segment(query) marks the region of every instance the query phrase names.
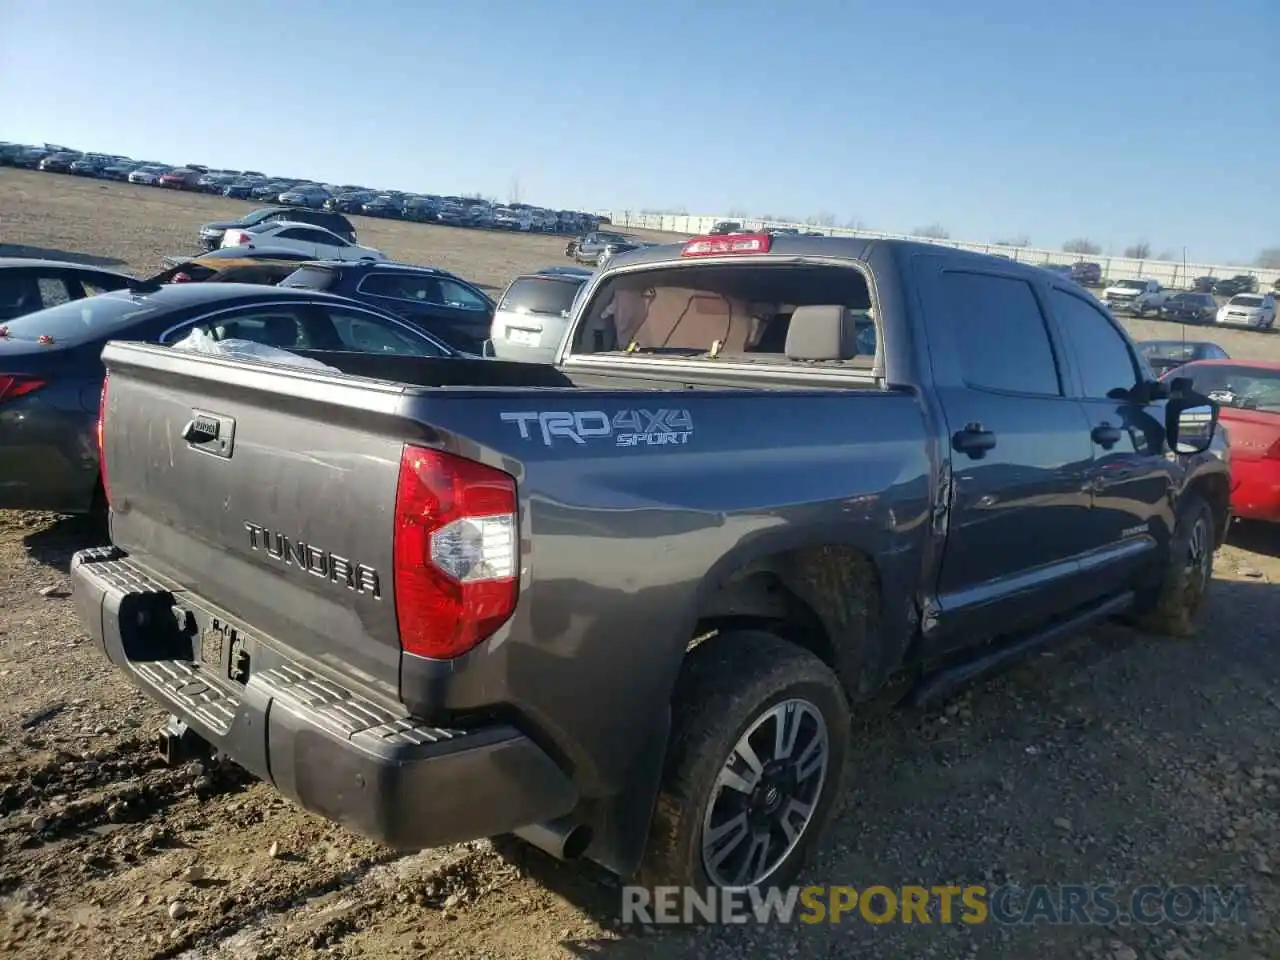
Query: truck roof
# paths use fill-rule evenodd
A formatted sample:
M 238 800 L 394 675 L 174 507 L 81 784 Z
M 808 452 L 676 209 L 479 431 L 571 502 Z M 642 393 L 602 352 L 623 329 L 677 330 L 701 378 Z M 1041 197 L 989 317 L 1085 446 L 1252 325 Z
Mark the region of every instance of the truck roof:
M 1017 262 L 991 254 L 980 253 L 935 243 L 902 239 L 875 239 L 829 236 L 771 235 L 768 254 L 731 254 L 723 259 L 742 260 L 745 264 L 757 257 L 819 257 L 866 261 L 873 247 L 894 249 L 902 253 L 945 254 L 952 258 L 971 260 L 976 264 L 1001 259 L 1001 269 L 1007 270 L 1011 267 L 1034 276 L 1040 272 L 1040 265 Z M 611 273 L 615 268 L 670 263 L 690 262 L 681 255 L 685 245 L 695 239 L 719 240 L 740 239 L 766 235 L 761 230 L 730 235 L 707 235 L 676 242 L 645 246 L 618 254 L 610 260 L 607 269 Z

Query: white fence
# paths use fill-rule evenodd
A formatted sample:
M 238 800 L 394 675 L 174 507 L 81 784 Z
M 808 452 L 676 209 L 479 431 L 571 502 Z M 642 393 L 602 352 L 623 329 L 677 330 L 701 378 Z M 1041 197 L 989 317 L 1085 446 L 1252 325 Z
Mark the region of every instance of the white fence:
M 1239 274 L 1249 274 L 1257 277 L 1260 291 L 1269 290 L 1280 277 L 1280 271 L 1230 265 L 1135 259 L 1097 255 L 1078 255 L 1059 251 L 1005 246 L 996 244 L 951 240 L 939 240 L 873 231 L 720 216 L 704 216 L 639 214 L 628 211 L 600 211 L 616 226 L 691 235 L 706 234 L 718 221 L 731 220 L 741 223 L 745 230 L 779 227 L 818 231 L 826 235 L 875 239 L 907 239 L 938 244 L 981 253 L 1000 254 L 1020 262 L 1035 264 L 1069 264 L 1081 259 L 1100 263 L 1103 276 L 1109 280 L 1132 279 L 1155 279 L 1165 286 L 1176 288 L 1190 288 L 1194 279 L 1201 276 L 1212 276 L 1222 279 Z

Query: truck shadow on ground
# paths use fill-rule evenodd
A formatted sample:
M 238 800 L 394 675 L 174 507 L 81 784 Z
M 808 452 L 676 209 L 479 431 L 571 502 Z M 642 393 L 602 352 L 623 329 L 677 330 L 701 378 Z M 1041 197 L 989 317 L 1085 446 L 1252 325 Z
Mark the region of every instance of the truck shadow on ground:
M 1246 764 L 1275 746 L 1243 731 L 1267 730 L 1279 709 L 1280 662 L 1260 625 L 1280 619 L 1280 590 L 1265 582 L 1218 579 L 1198 638 L 1184 640 L 1146 635 L 1109 623 L 978 684 L 933 710 L 901 709 L 857 721 L 844 800 L 801 884 L 869 885 L 1047 883 L 1156 883 L 1173 874 L 1215 884 L 1258 882 L 1239 854 L 1223 852 L 1206 833 L 1202 790 L 1227 756 Z M 494 846 L 541 884 L 623 938 L 566 939 L 560 946 L 574 956 L 675 959 L 765 950 L 770 955 L 826 955 L 836 949 L 887 955 L 964 955 L 966 947 L 998 955 L 1075 956 L 1105 929 L 1084 925 L 947 929 L 940 926 L 795 923 L 782 931 L 752 923 L 695 928 L 622 926 L 620 882 L 588 862 L 563 864 L 511 838 Z M 1140 954 L 1168 930 L 1126 931 Z
M 1272 557 L 1280 557 L 1280 524 L 1257 521 L 1236 521 L 1231 526 L 1228 536 L 1228 543 L 1242 549 Z
M 61 250 L 60 249 L 18 244 L 0 244 L 0 257 L 45 259 L 92 266 L 111 267 L 123 265 L 125 261 L 115 258 Z
M 45 565 L 68 574 L 72 557 L 78 550 L 109 544 L 109 539 L 99 525 L 87 516 L 66 516 L 47 524 L 40 520 L 32 521 L 33 531 L 23 536 L 24 548 L 32 558 Z

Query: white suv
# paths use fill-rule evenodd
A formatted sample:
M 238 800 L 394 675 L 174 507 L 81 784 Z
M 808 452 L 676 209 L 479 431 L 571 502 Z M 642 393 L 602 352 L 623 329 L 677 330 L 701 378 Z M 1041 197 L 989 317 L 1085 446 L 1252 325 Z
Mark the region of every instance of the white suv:
M 552 363 L 562 339 L 566 334 L 573 308 L 594 271 L 578 267 L 553 267 L 537 273 L 523 275 L 513 280 L 499 299 L 491 325 L 491 338 L 484 353 L 501 359 L 537 363 Z

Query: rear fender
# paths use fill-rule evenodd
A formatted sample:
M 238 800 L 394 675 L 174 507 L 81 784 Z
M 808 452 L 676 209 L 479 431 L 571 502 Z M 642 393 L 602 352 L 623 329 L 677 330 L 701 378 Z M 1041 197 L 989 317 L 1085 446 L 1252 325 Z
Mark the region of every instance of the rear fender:
M 881 642 L 880 623 L 885 585 L 873 557 L 878 553 L 883 525 L 863 520 L 854 523 L 793 526 L 759 532 L 742 540 L 714 564 L 695 590 L 679 650 L 673 648 L 670 686 L 673 690 L 684 656 L 707 610 L 716 610 L 715 598 L 736 576 L 767 571 L 779 577 L 791 593 L 809 607 L 819 619 L 832 643 L 833 665 L 851 695 L 860 697 L 877 691 L 902 652 Z M 668 706 L 651 718 L 651 733 L 635 760 L 624 792 L 613 797 L 587 803 L 577 815 L 592 826 L 594 839 L 585 856 L 626 878 L 637 870 L 646 844 L 654 805 L 661 785 L 667 742 L 674 721 Z
M 875 558 L 883 555 L 885 526 L 868 518 L 851 522 L 765 530 L 744 539 L 715 563 L 697 588 L 687 634 L 692 638 L 705 611 L 715 609 L 714 598 L 737 574 L 765 571 L 778 577 L 787 590 L 817 616 L 830 644 L 831 663 L 852 699 L 863 699 L 875 692 L 901 660 L 902 647 L 883 643 L 882 614 L 885 609 L 886 579 Z

